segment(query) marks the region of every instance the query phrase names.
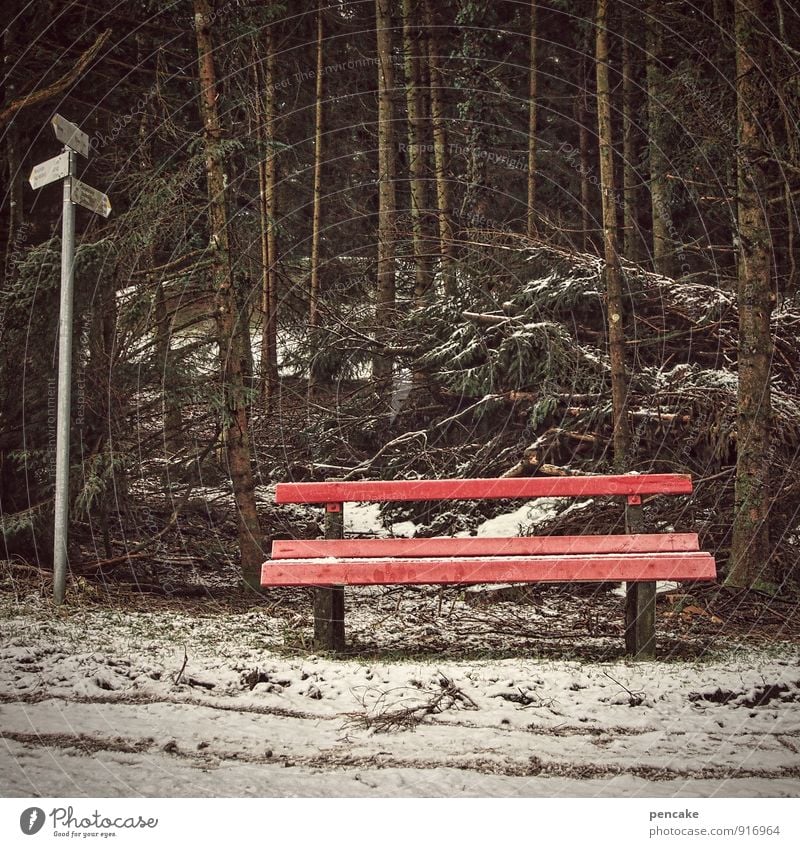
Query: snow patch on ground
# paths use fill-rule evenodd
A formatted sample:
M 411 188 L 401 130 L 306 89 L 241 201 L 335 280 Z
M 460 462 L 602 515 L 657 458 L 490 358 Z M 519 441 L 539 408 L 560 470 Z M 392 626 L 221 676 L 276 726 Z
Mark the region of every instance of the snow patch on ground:
M 0 626 L 0 724 L 5 743 L 0 754 L 0 791 L 5 796 L 286 796 L 797 796 L 800 792 L 800 654 L 789 646 L 758 651 L 729 648 L 727 653 L 693 661 L 637 663 L 525 658 L 442 660 L 333 659 L 286 646 L 286 623 L 263 608 L 240 614 L 68 610 L 54 617 L 44 604 L 22 607 L 6 605 Z M 376 622 L 377 602 L 361 592 L 354 615 Z M 422 638 L 411 613 L 406 613 L 407 639 Z
M 344 508 L 344 529 L 345 535 L 358 534 L 371 534 L 377 537 L 384 537 L 388 535 L 382 524 L 379 503 L 347 503 Z

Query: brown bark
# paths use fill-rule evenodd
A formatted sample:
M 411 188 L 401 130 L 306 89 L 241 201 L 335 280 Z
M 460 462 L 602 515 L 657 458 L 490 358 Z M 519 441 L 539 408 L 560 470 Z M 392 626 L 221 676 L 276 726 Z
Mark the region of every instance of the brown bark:
M 762 130 L 770 125 L 767 93 L 763 76 L 767 62 L 759 23 L 767 19 L 763 0 L 735 0 L 735 15 L 738 143 L 737 147 L 739 260 L 737 290 L 739 313 L 737 452 L 735 503 L 730 566 L 726 584 L 739 587 L 752 587 L 771 580 L 769 526 L 770 490 L 770 424 L 771 420 L 770 365 L 772 354 L 770 319 L 773 302 L 771 270 L 772 258 L 771 242 L 764 202 L 767 180 L 760 152 L 763 147 Z
M 419 33 L 416 17 L 416 0 L 403 0 L 402 5 L 406 108 L 408 120 L 408 157 L 413 251 L 415 271 L 415 298 L 419 304 L 426 299 L 431 289 L 432 281 L 428 263 L 425 233 L 425 218 L 427 207 L 425 173 L 425 156 L 421 146 L 423 134 L 423 112 L 421 99 Z
M 8 222 L 5 264 L 6 279 L 10 279 L 14 271 L 11 265 L 12 258 L 19 259 L 18 249 L 21 245 L 17 242 L 24 240 L 25 229 L 23 179 L 19 128 L 16 122 L 12 122 L 8 127 L 5 134 L 6 163 L 9 183 L 8 192 Z
M 537 40 L 537 0 L 530 0 L 530 35 L 529 92 L 529 120 L 528 153 L 527 215 L 527 236 L 532 240 L 536 235 L 535 213 L 536 203 L 537 140 Z
M 636 38 L 637 29 L 632 20 L 636 10 L 632 7 L 623 11 L 623 36 L 622 59 L 623 95 L 623 253 L 628 260 L 638 263 L 642 259 L 638 221 L 639 199 L 639 176 L 637 170 L 637 164 L 639 160 L 639 146 L 637 142 L 637 131 L 634 117 L 636 109 L 636 87 L 634 77 L 634 63 L 632 53 L 632 40 Z
M 444 110 L 442 99 L 443 84 L 439 67 L 441 52 L 438 47 L 438 43 L 430 0 L 423 0 L 425 29 L 427 33 L 427 51 L 430 82 L 430 116 L 433 141 L 438 226 L 441 260 L 441 266 L 445 292 L 449 296 L 455 296 L 457 292 L 457 282 L 455 273 L 453 251 L 453 229 L 450 217 L 451 200 L 447 172 L 447 139 Z
M 145 283 L 149 289 L 155 287 L 153 310 L 155 341 L 154 353 L 156 366 L 161 376 L 162 400 L 164 411 L 163 425 L 164 443 L 169 450 L 178 450 L 182 445 L 182 428 L 181 409 L 175 398 L 174 374 L 171 359 L 171 335 L 172 323 L 167 312 L 164 284 L 160 278 L 156 280 L 155 255 L 158 237 L 158 232 L 154 230 L 145 247 L 144 256 L 147 267 Z M 142 183 L 146 184 L 152 170 L 151 117 L 149 107 L 147 104 L 141 114 L 139 126 L 139 148 Z M 141 36 L 137 34 L 137 64 L 141 65 L 144 60 L 144 50 Z
M 591 174 L 590 141 L 588 122 L 589 118 L 588 102 L 589 94 L 589 79 L 584 60 L 581 64 L 581 78 L 584 89 L 577 94 L 575 111 L 579 129 L 579 141 L 581 214 L 582 248 L 584 252 L 590 252 L 593 248 L 591 236 L 592 230 L 592 198 L 591 185 L 589 178 Z
M 318 326 L 319 274 L 319 256 L 321 213 L 321 196 L 323 125 L 323 24 L 322 7 L 320 3 L 317 13 L 316 78 L 315 107 L 315 137 L 313 198 L 310 287 L 309 324 L 311 328 Z
M 322 179 L 324 107 L 323 102 L 324 89 L 323 82 L 323 23 L 322 4 L 320 3 L 317 10 L 316 79 L 315 102 L 315 130 L 312 229 L 311 244 L 308 323 L 312 338 L 319 323 L 318 309 L 320 292 L 320 254 Z M 309 398 L 314 399 L 317 386 L 312 362 L 309 371 Z
M 277 357 L 277 273 L 278 253 L 277 230 L 277 175 L 275 86 L 276 82 L 276 59 L 273 28 L 271 24 L 265 30 L 265 51 L 263 96 L 262 137 L 264 150 L 261 176 L 262 260 L 262 285 L 261 300 L 263 318 L 260 367 L 263 383 L 263 400 L 267 409 L 271 408 L 277 395 L 279 381 Z
M 269 236 L 270 222 L 267 198 L 267 163 L 266 132 L 262 97 L 263 91 L 262 76 L 260 72 L 257 47 L 254 42 L 253 47 L 253 62 L 256 94 L 254 101 L 256 132 L 261 152 L 259 156 L 257 167 L 259 191 L 260 276 L 261 280 L 260 302 L 261 312 L 261 348 L 260 353 L 261 399 L 267 407 L 273 395 L 271 377 L 273 370 L 270 364 L 270 351 L 268 322 L 270 310 L 270 265 Z
M 168 449 L 178 451 L 183 445 L 181 408 L 176 396 L 175 376 L 171 364 L 171 337 L 172 321 L 167 313 L 163 283 L 159 280 L 155 284 L 156 288 L 154 298 L 154 316 L 156 337 L 155 348 L 156 365 L 160 369 L 164 411 L 164 442 Z
M 394 77 L 392 61 L 391 14 L 391 0 L 376 0 L 376 26 L 378 69 L 378 226 L 377 285 L 375 319 L 377 328 L 391 327 L 394 322 L 395 292 L 395 257 L 396 219 L 395 168 L 392 91 L 394 86 Z M 392 375 L 392 359 L 387 355 L 377 352 L 373 359 L 373 375 L 380 391 L 387 389 Z
M 649 134 L 650 185 L 652 216 L 653 266 L 654 272 L 667 276 L 674 276 L 673 247 L 670 231 L 672 225 L 670 209 L 669 193 L 666 176 L 668 169 L 666 150 L 665 125 L 666 117 L 659 100 L 663 83 L 663 76 L 658 64 L 658 58 L 661 51 L 661 33 L 656 18 L 660 4 L 659 0 L 651 0 L 647 11 L 646 34 L 646 67 Z
M 611 385 L 613 416 L 614 467 L 618 473 L 627 470 L 630 447 L 630 433 L 627 409 L 627 372 L 625 363 L 622 276 L 618 252 L 611 108 L 608 60 L 608 0 L 598 0 L 596 12 L 596 63 L 598 130 L 603 223 L 606 285 L 607 295 L 609 350 L 611 369 Z
M 5 148 L 8 184 L 7 205 L 7 239 L 4 258 L 5 275 L 0 285 L 0 289 L 9 283 L 15 269 L 11 267 L 12 259 L 20 258 L 15 253 L 17 246 L 17 239 L 23 231 L 24 213 L 23 175 L 21 169 L 20 131 L 18 121 L 11 121 L 5 131 Z M 17 29 L 17 20 L 11 20 L 3 32 L 3 69 L 5 81 L 3 94 L 5 99 L 13 102 L 15 95 L 15 88 L 11 71 L 18 56 Z
M 215 295 L 215 315 L 220 357 L 220 370 L 224 395 L 223 420 L 228 468 L 231 478 L 237 511 L 239 541 L 243 576 L 247 584 L 256 589 L 260 588 L 260 565 L 263 559 L 254 483 L 250 459 L 250 445 L 243 376 L 241 341 L 236 329 L 238 310 L 231 269 L 229 247 L 230 242 L 225 190 L 225 161 L 221 146 L 222 133 L 217 106 L 217 88 L 211 29 L 212 16 L 208 0 L 193 0 L 200 86 L 200 107 L 205 133 L 209 223 L 212 251 L 212 272 Z
M 795 245 L 796 241 L 796 227 L 798 215 L 798 206 L 792 195 L 790 184 L 787 182 L 784 189 L 785 209 L 787 224 L 786 247 L 788 262 L 786 285 L 786 291 L 792 294 L 797 293 L 798 285 L 798 275 L 797 258 Z

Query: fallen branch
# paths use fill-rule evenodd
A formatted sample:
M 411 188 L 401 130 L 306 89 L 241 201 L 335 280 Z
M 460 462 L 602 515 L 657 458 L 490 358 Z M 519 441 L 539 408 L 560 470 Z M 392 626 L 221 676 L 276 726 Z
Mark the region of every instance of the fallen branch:
M 545 432 L 531 445 L 524 450 L 522 459 L 518 463 L 500 476 L 504 478 L 514 478 L 522 476 L 532 469 L 534 469 L 543 474 L 553 476 L 562 476 L 581 475 L 582 472 L 542 462 L 542 458 L 552 446 L 553 442 L 563 437 L 585 443 L 596 443 L 598 436 L 573 432 L 557 427 L 553 427 Z
M 461 313 L 461 317 L 476 323 L 492 326 L 505 324 L 510 322 L 515 323 L 524 323 L 519 318 L 512 316 L 503 316 L 465 311 Z
M 452 680 L 440 673 L 439 683 L 440 689 L 430 700 L 413 706 L 390 708 L 370 714 L 366 709 L 361 713 L 351 713 L 345 716 L 349 724 L 373 730 L 377 733 L 413 729 L 425 720 L 428 715 L 441 713 L 460 704 L 463 708 L 474 710 L 479 708 L 473 699 L 454 684 Z

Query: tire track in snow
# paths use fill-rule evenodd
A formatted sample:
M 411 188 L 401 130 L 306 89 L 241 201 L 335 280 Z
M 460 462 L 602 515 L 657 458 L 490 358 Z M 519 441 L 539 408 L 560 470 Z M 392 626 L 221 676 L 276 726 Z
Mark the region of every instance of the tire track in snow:
M 362 755 L 327 753 L 269 759 L 244 752 L 207 754 L 181 750 L 177 747 L 159 751 L 157 743 L 121 739 L 101 739 L 84 735 L 70 736 L 63 733 L 40 734 L 0 731 L 0 738 L 32 747 L 57 749 L 69 755 L 79 756 L 104 751 L 133 755 L 161 755 L 181 759 L 195 766 L 207 768 L 223 762 L 262 765 L 266 768 L 297 766 L 320 771 L 343 770 L 361 771 L 399 769 L 432 770 L 443 768 L 466 771 L 487 775 L 515 777 L 562 777 L 582 780 L 623 776 L 633 776 L 658 782 L 682 779 L 701 780 L 754 779 L 797 779 L 800 775 L 800 766 L 785 766 L 774 769 L 721 766 L 694 769 L 658 767 L 644 765 L 594 764 L 551 761 L 546 763 L 533 756 L 527 763 L 476 757 L 457 761 L 398 757 L 387 754 Z

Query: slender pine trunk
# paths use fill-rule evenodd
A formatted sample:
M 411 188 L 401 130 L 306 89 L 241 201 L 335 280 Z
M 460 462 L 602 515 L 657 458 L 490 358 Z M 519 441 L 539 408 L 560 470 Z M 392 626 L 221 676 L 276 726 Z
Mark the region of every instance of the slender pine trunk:
M 395 299 L 396 204 L 395 183 L 395 165 L 392 94 L 394 86 L 394 71 L 392 63 L 391 0 L 376 0 L 376 28 L 378 71 L 378 189 L 377 285 L 375 317 L 376 327 L 385 328 L 394 325 Z M 389 389 L 392 373 L 392 359 L 383 353 L 377 351 L 373 358 L 373 373 L 379 393 Z
M 639 230 L 639 193 L 640 178 L 638 170 L 639 154 L 638 133 L 636 126 L 636 101 L 635 65 L 633 57 L 633 43 L 637 36 L 637 26 L 638 18 L 634 18 L 636 10 L 632 7 L 623 11 L 622 69 L 623 85 L 623 253 L 629 261 L 638 262 L 642 260 L 641 241 Z
M 430 0 L 423 0 L 425 30 L 427 34 L 427 52 L 430 83 L 429 91 L 430 101 L 430 115 L 433 144 L 439 242 L 440 242 L 441 268 L 446 296 L 455 296 L 457 292 L 457 283 L 455 271 L 453 251 L 453 228 L 451 220 L 451 206 L 450 191 L 447 173 L 447 137 L 445 121 L 444 105 L 442 99 L 443 83 L 439 66 L 442 54 L 439 47 Z
M 592 221 L 592 193 L 590 179 L 592 171 L 590 152 L 589 113 L 588 106 L 589 90 L 588 92 L 589 78 L 582 64 L 583 91 L 578 92 L 576 114 L 579 130 L 580 191 L 581 203 L 581 216 L 582 250 L 587 253 L 593 250 L 592 237 L 593 228 Z
M 406 108 L 408 120 L 408 149 L 412 237 L 415 274 L 415 298 L 418 304 L 424 302 L 430 293 L 432 281 L 428 261 L 425 233 L 425 216 L 427 212 L 425 158 L 422 146 L 423 126 L 420 76 L 419 35 L 416 17 L 416 0 L 403 0 L 402 5 Z
M 530 0 L 530 19 L 529 102 L 528 155 L 527 212 L 527 224 L 526 229 L 528 238 L 533 239 L 536 235 L 536 183 L 537 161 L 537 112 L 538 104 L 537 81 L 537 0 Z
M 316 331 L 319 326 L 320 264 L 321 210 L 322 190 L 323 134 L 324 113 L 323 58 L 323 26 L 322 3 L 317 9 L 316 78 L 315 103 L 315 128 L 312 227 L 310 267 L 309 300 L 309 312 L 308 321 L 311 338 L 316 339 Z M 313 357 L 309 369 L 309 398 L 313 399 L 316 395 L 317 387 Z
M 763 200 L 767 195 L 767 179 L 763 162 L 763 135 L 771 121 L 765 80 L 767 61 L 760 24 L 765 20 L 766 9 L 762 0 L 735 0 L 735 15 L 738 143 L 737 147 L 739 260 L 737 290 L 739 314 L 737 453 L 735 492 L 735 510 L 732 535 L 731 561 L 726 584 L 738 587 L 753 587 L 773 579 L 769 530 L 771 471 L 770 441 L 771 424 L 770 366 L 772 355 L 770 320 L 773 303 L 772 244 Z
M 608 320 L 608 329 L 613 417 L 614 466 L 617 472 L 626 471 L 630 456 L 630 434 L 627 407 L 627 374 L 625 358 L 625 343 L 622 276 L 618 252 L 617 217 L 615 198 L 614 159 L 609 78 L 608 21 L 608 0 L 598 0 L 596 12 L 596 63 L 598 130 L 603 223 Z
M 250 444 L 242 366 L 242 349 L 236 323 L 239 312 L 230 261 L 230 241 L 225 188 L 225 160 L 221 145 L 222 135 L 217 102 L 217 86 L 211 27 L 213 19 L 208 0 L 194 0 L 194 11 L 200 86 L 200 109 L 204 124 L 209 222 L 212 249 L 212 273 L 215 296 L 215 313 L 220 359 L 220 371 L 224 396 L 223 421 L 228 468 L 231 478 L 237 513 L 242 572 L 245 582 L 253 588 L 260 587 L 260 566 L 263 559 L 261 548 L 262 536 L 258 519 L 254 480 L 250 460 Z
M 263 101 L 263 110 L 260 114 L 261 139 L 263 150 L 263 160 L 259 164 L 262 275 L 261 288 L 262 331 L 260 368 L 262 379 L 262 398 L 266 408 L 271 409 L 275 404 L 279 388 L 277 353 L 278 278 L 277 197 L 276 106 L 275 88 L 277 75 L 273 25 L 269 24 L 265 29 L 264 42 L 263 85 L 257 96 L 259 112 Z
M 646 33 L 646 70 L 648 105 L 650 181 L 652 220 L 652 246 L 653 268 L 655 272 L 667 276 L 674 276 L 673 245 L 671 236 L 672 218 L 670 207 L 670 194 L 667 182 L 668 165 L 665 110 L 659 99 L 665 95 L 662 89 L 664 85 L 663 74 L 659 65 L 659 57 L 661 53 L 661 29 L 657 19 L 660 0 L 651 0 L 647 10 Z
M 7 240 L 3 266 L 5 270 L 3 284 L 13 273 L 12 263 L 19 234 L 24 231 L 24 203 L 21 142 L 19 129 L 22 118 L 19 114 L 5 126 L 4 137 L 8 183 L 5 192 L 4 204 L 7 209 Z M 4 99 L 7 103 L 15 100 L 18 94 L 12 72 L 15 58 L 18 53 L 17 37 L 18 23 L 12 16 L 3 33 L 3 67 L 5 79 L 4 88 Z

